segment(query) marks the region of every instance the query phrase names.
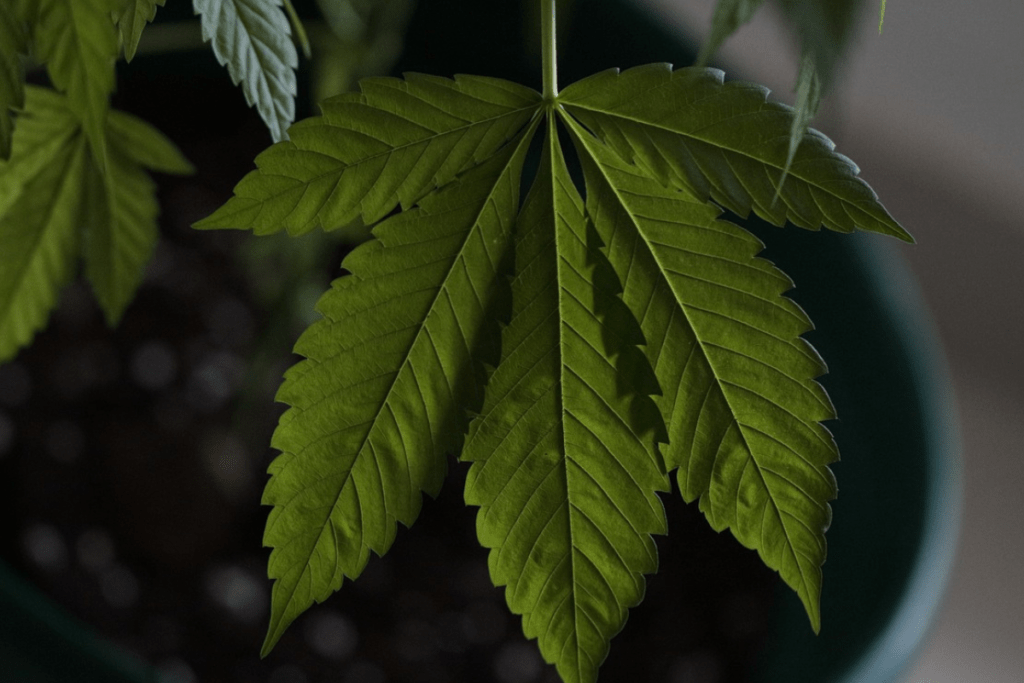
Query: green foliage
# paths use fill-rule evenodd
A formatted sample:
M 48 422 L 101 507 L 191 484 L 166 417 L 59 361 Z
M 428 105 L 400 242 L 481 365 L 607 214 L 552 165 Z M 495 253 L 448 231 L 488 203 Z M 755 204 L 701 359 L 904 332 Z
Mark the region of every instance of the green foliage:
M 288 20 L 281 8 L 282 0 L 194 0 L 195 12 L 201 15 L 203 40 L 212 42 L 213 50 L 220 63 L 226 65 L 233 81 L 241 87 L 249 106 L 255 105 L 275 141 L 286 139 L 285 131 L 294 119 L 294 99 L 297 88 L 295 72 L 298 62 L 297 52 L 291 40 Z
M 670 489 L 654 438 L 666 439 L 656 409 L 635 380 L 645 376 L 620 372 L 644 337 L 617 295 L 621 289 L 602 252 L 581 198 L 568 175 L 552 118 L 548 126 L 541 168 L 518 218 L 512 319 L 503 335 L 502 360 L 488 386 L 485 407 L 473 425 L 463 458 L 474 463 L 466 483 L 466 503 L 480 506 L 476 527 L 481 544 L 490 548 L 489 567 L 494 584 L 505 585 L 509 607 L 523 616 L 524 634 L 538 640 L 544 659 L 555 663 L 565 681 L 594 681 L 611 639 L 624 625 L 628 609 L 642 600 L 645 584 L 643 575 L 657 569 L 657 551 L 651 535 L 668 531 L 663 507 L 655 492 Z
M 147 23 L 153 21 L 156 15 L 157 7 L 163 7 L 167 0 L 127 0 L 117 22 L 121 38 L 125 58 L 129 63 L 134 57 L 143 31 Z
M 120 0 L 41 0 L 30 9 L 35 55 L 45 63 L 54 87 L 66 94 L 72 107 L 80 116 L 83 128 L 94 153 L 94 157 L 101 168 L 106 164 L 106 153 L 104 128 L 109 95 L 114 89 L 114 75 L 113 66 L 118 50 L 116 30 L 110 15 L 120 9 Z
M 25 48 L 25 26 L 14 5 L 3 2 L 0 6 L 0 161 L 10 157 L 13 128 L 12 110 L 21 108 L 24 103 L 24 75 L 19 55 Z
M 719 218 L 723 208 L 811 229 L 864 230 L 910 239 L 827 138 L 813 130 L 804 135 L 783 188 L 794 110 L 768 101 L 763 87 L 725 82 L 717 70 L 656 65 L 601 73 L 568 87 L 551 102 L 516 84 L 476 77 L 368 79 L 358 93 L 327 100 L 323 116 L 293 125 L 290 139 L 266 150 L 226 204 L 196 227 L 251 229 L 258 234 L 340 227 L 359 218 L 372 226 L 375 239 L 355 250 L 342 265 L 352 273 L 336 281 L 317 307 L 324 317 L 303 335 L 295 350 L 307 358 L 289 371 L 278 398 L 289 405 L 272 442 L 282 453 L 273 464 L 263 503 L 273 505 L 265 537 L 275 584 L 266 653 L 297 614 L 360 574 L 371 552 L 386 552 L 400 523 L 413 523 L 424 492 L 437 495 L 449 451 L 472 463 L 465 491 L 466 503 L 479 506 L 477 534 L 490 553 L 491 577 L 564 680 L 592 681 L 613 637 L 644 593 L 644 575 L 657 569 L 653 534 L 667 531 L 658 493 L 668 490 L 668 474 L 675 469 L 684 499 L 697 501 L 715 530 L 728 529 L 798 592 L 816 631 L 825 541 L 836 486 L 827 466 L 838 454 L 823 421 L 835 417 L 831 403 L 815 380 L 826 368 L 802 336 L 812 324 L 785 295 L 791 280 L 757 254 L 762 244 L 746 231 Z M 524 154 L 543 118 L 545 134 L 540 168 L 521 207 L 518 196 Z M 569 175 L 557 130 L 559 120 L 572 140 L 586 181 L 582 196 Z
M 10 161 L 0 163 L 0 269 L 0 360 L 10 359 L 42 327 L 56 303 L 59 291 L 74 275 L 78 254 L 84 254 L 85 272 L 109 323 L 115 324 L 134 295 L 155 241 L 157 209 L 153 186 L 142 168 L 174 173 L 189 173 L 192 167 L 159 132 L 139 120 L 120 112 L 110 112 L 103 133 L 108 155 L 106 168 L 101 171 L 87 139 L 83 123 L 67 99 L 49 89 L 28 86 L 25 109 L 19 116 Z

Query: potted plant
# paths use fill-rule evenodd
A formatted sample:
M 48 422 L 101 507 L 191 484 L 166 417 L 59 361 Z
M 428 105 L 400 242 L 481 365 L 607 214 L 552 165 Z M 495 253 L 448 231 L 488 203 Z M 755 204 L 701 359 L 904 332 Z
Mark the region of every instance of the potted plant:
M 616 3 L 579 2 L 567 60 L 557 61 L 554 2 L 535 4 L 540 53 L 529 87 L 515 84 L 522 61 L 506 39 L 518 6 L 469 4 L 443 13 L 425 1 L 412 21 L 405 59 L 417 71 L 468 72 L 489 53 L 495 63 L 480 77 L 409 76 L 363 82 L 359 92 L 326 100 L 319 115 L 289 126 L 295 56 L 283 11 L 271 2 L 196 2 L 218 57 L 243 84 L 275 140 L 221 208 L 197 221 L 196 228 L 247 228 L 261 234 L 372 226 L 374 239 L 353 250 L 296 350 L 305 359 L 289 371 L 278 397 L 288 405 L 271 443 L 280 451 L 262 501 L 273 507 L 265 535 L 275 585 L 265 655 L 301 612 L 362 573 L 372 554 L 388 553 L 400 526 L 418 518 L 423 492 L 436 495 L 448 466 L 465 478 L 466 502 L 478 507 L 476 532 L 490 552 L 489 576 L 564 680 L 592 680 L 658 561 L 655 536 L 694 511 L 677 500 L 695 501 L 716 530 L 728 529 L 797 592 L 804 623 L 751 659 L 763 674 L 801 662 L 810 681 L 857 675 L 844 657 L 867 667 L 908 586 L 917 591 L 918 553 L 935 521 L 924 512 L 942 499 L 941 478 L 921 482 L 912 452 L 929 457 L 916 350 L 897 334 L 898 316 L 864 292 L 883 285 L 870 277 L 880 258 L 866 244 L 852 253 L 825 235 L 769 234 L 762 225 L 729 223 L 752 216 L 812 229 L 867 230 L 909 239 L 823 135 L 803 129 L 834 58 L 797 2 L 792 4 L 807 45 L 797 111 L 766 101 L 765 89 L 724 80 L 720 71 L 655 64 L 611 73 L 612 41 L 593 41 L 599 27 L 651 39 L 658 31 Z M 152 243 L 154 200 L 139 168 L 186 173 L 190 166 L 153 128 L 106 107 L 102 69 L 68 64 L 52 26 L 63 19 L 110 53 L 114 11 L 127 54 L 159 2 L 97 3 L 90 29 L 58 7 L 11 4 L 5 17 L 11 45 L 30 45 L 61 95 L 31 88 L 14 130 L 0 206 L 8 247 L 0 278 L 9 287 L 0 347 L 9 358 L 41 325 L 78 248 L 73 214 L 86 212 L 85 271 L 109 322 L 122 315 L 141 276 L 138 243 Z M 608 662 L 608 671 L 655 679 L 679 670 L 740 676 L 739 665 L 699 657 L 716 610 L 680 615 L 689 605 L 657 585 L 663 609 L 631 620 L 631 627 L 661 653 L 652 661 Z M 838 618 L 820 634 L 821 569 L 835 488 L 830 469 L 837 447 L 821 422 L 834 417 L 831 401 L 817 381 L 825 365 L 802 336 L 812 329 L 805 308 L 819 325 L 818 345 L 843 383 L 828 387 L 842 411 L 836 441 L 860 462 L 836 466 L 853 492 L 845 520 L 860 518 L 868 531 L 847 546 L 850 554 L 888 558 L 842 572 L 844 542 L 829 534 Z M 721 535 L 738 553 L 719 565 L 701 544 L 659 546 L 672 563 L 731 568 L 756 557 Z M 744 584 L 725 609 L 744 612 L 764 635 L 769 618 Z M 39 252 L 38 271 L 63 263 L 63 270 L 40 285 L 14 267 Z M 747 3 L 723 3 L 718 28 L 735 28 Z M 813 293 L 794 304 L 785 270 Z M 40 221 L 47 238 L 29 243 L 25 222 Z M 425 675 L 413 657 L 396 676 Z M 862 592 L 893 592 L 866 609 Z M 415 643 L 425 618 L 404 621 Z M 758 256 L 761 246 L 760 235 L 781 269 Z M 902 460 L 893 463 L 891 443 L 903 437 Z M 691 575 L 691 599 L 710 577 Z M 480 41 L 454 47 L 449 31 Z M 907 504 L 900 513 L 879 503 L 894 500 Z M 434 613 L 412 599 L 410 612 Z M 693 640 L 685 651 L 670 636 Z M 845 287 L 828 285 L 841 272 Z

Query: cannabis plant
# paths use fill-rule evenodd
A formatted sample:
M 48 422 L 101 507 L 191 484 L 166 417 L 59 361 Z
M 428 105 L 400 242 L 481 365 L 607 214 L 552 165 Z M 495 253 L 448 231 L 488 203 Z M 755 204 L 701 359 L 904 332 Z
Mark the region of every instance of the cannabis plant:
M 658 568 L 654 535 L 668 533 L 661 499 L 674 475 L 685 501 L 697 501 L 709 524 L 754 550 L 799 595 L 814 631 L 820 628 L 819 600 L 838 448 L 822 423 L 836 415 L 817 379 L 826 365 L 802 336 L 812 324 L 786 293 L 794 283 L 760 253 L 758 238 L 722 217 L 724 211 L 813 230 L 868 231 L 910 240 L 848 160 L 807 123 L 830 81 L 858 2 L 783 2 L 804 42 L 795 109 L 768 100 L 765 87 L 726 80 L 718 69 L 657 64 L 601 73 L 558 88 L 554 0 L 540 2 L 543 91 L 482 75 L 366 78 L 354 92 L 325 99 L 319 115 L 293 124 L 297 53 L 281 0 L 194 0 L 205 38 L 265 121 L 275 141 L 222 207 L 194 227 L 298 235 L 364 223 L 374 234 L 342 262 L 344 271 L 316 305 L 321 316 L 295 344 L 304 359 L 288 371 L 277 398 L 288 405 L 272 439 L 277 451 L 262 501 L 271 508 L 265 534 L 274 596 L 264 655 L 301 613 L 360 575 L 371 555 L 388 552 L 400 524 L 413 525 L 425 494 L 438 495 L 450 453 L 469 465 L 464 501 L 476 508 L 478 541 L 489 550 L 490 577 L 565 681 L 593 681 L 614 637 L 644 594 L 645 576 Z M 154 187 L 142 169 L 187 174 L 190 163 L 152 126 L 108 107 L 115 57 L 132 58 L 145 25 L 165 0 L 1 0 L 0 10 L 0 258 L 0 360 L 11 358 L 44 324 L 78 259 L 110 324 L 116 324 L 137 287 L 156 238 Z M 721 0 L 702 61 L 762 4 L 757 0 Z M 52 88 L 23 85 L 22 54 L 45 68 Z

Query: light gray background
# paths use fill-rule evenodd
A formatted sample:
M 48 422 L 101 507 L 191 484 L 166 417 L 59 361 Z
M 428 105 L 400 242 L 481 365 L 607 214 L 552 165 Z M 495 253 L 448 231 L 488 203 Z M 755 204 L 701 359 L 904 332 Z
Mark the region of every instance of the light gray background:
M 918 279 L 944 345 L 957 394 L 964 451 L 964 512 L 955 567 L 939 618 L 903 683 L 1019 683 L 1024 677 L 1024 501 L 1024 229 L 1024 39 L 1024 3 L 1007 0 L 888 0 L 883 35 L 877 32 L 879 0 L 869 5 L 842 80 L 815 125 L 836 142 L 838 150 L 854 159 L 891 212 L 919 240 L 917 245 L 901 249 Z M 721 60 L 773 89 L 781 100 L 790 101 L 798 51 L 771 2 L 754 21 L 734 36 L 720 53 Z M 715 0 L 637 0 L 698 39 L 706 35 Z

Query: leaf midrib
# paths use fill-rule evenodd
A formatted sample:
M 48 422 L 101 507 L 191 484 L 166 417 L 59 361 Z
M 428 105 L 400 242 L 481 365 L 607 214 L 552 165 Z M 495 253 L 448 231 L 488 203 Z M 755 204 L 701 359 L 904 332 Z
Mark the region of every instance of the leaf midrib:
M 25 284 L 24 274 L 36 263 L 41 249 L 45 249 L 45 245 L 40 245 L 46 241 L 46 237 L 52 228 L 52 219 L 55 211 L 66 191 L 70 173 L 63 172 L 61 178 L 55 201 L 47 203 L 46 215 L 42 222 L 43 228 L 37 232 L 33 245 L 29 251 L 30 257 L 22 260 L 21 266 L 16 269 L 18 276 L 15 280 L 16 284 L 14 295 L 0 305 L 0 319 L 6 319 L 10 313 L 13 303 L 23 291 Z M 71 166 L 76 155 L 83 153 L 81 147 L 74 149 L 65 150 L 68 160 L 67 166 Z M 59 151 L 55 157 L 60 155 Z

